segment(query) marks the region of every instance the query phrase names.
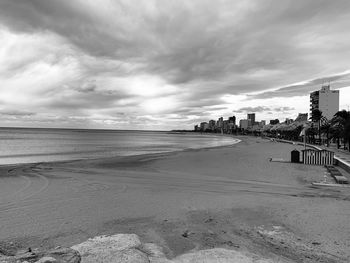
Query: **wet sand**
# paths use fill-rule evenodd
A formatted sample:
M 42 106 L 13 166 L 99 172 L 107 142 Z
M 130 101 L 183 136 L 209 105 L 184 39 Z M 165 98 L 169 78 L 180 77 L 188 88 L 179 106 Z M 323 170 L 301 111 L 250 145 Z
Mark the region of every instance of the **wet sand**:
M 263 256 L 288 262 L 350 262 L 350 192 L 349 188 L 326 189 L 311 187 L 311 181 L 322 181 L 325 169 L 319 166 L 308 166 L 286 162 L 270 162 L 269 158 L 290 159 L 290 151 L 300 146 L 273 142 L 258 138 L 242 137 L 242 142 L 233 146 L 171 153 L 107 159 L 21 165 L 0 167 L 0 244 L 12 242 L 19 247 L 54 247 L 58 245 L 69 246 L 79 243 L 97 235 L 121 233 L 137 233 L 144 242 L 153 242 L 162 246 L 169 258 L 196 249 L 220 247 L 254 252 Z

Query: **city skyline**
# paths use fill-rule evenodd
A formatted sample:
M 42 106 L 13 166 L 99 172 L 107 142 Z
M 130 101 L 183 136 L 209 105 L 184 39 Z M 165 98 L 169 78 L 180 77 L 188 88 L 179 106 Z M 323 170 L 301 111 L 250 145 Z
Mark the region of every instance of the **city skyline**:
M 192 129 L 194 124 L 224 116 L 236 116 L 237 120 L 244 119 L 248 113 L 255 112 L 259 120 L 294 118 L 300 113 L 309 113 L 309 92 L 319 90 L 322 84 L 330 82 L 332 88 L 340 91 L 340 109 L 350 109 L 350 67 L 348 63 L 350 39 L 348 31 L 350 24 L 350 3 L 344 0 L 334 1 L 218 1 L 138 1 L 137 5 L 132 1 L 74 1 L 2 0 L 0 4 L 0 119 L 1 126 L 24 127 L 44 127 L 131 129 L 165 130 L 178 129 Z
M 272 126 L 275 122 L 282 123 L 291 123 L 295 120 L 300 120 L 301 117 L 305 121 L 312 121 L 313 115 L 314 110 L 318 110 L 321 114 L 322 117 L 329 121 L 334 117 L 336 113 L 345 109 L 340 109 L 339 104 L 339 90 L 332 90 L 329 83 L 324 85 L 318 90 L 310 93 L 310 111 L 301 113 L 299 112 L 297 117 L 285 118 L 285 122 L 276 117 L 268 120 Z M 239 127 L 244 129 L 251 128 L 256 125 L 259 126 L 265 126 L 267 121 L 262 119 L 259 121 L 256 120 L 256 112 L 248 112 L 245 118 L 241 118 L 238 126 L 235 122 L 236 120 L 236 116 L 230 117 L 224 121 L 222 116 L 219 118 L 217 122 L 219 121 L 228 123 L 230 119 L 234 118 L 233 126 L 229 130 Z M 194 130 L 206 131 L 206 129 L 203 125 L 209 124 L 207 128 L 212 131 L 216 130 L 217 131 L 221 129 L 223 124 L 219 125 L 213 119 L 208 122 L 204 121 L 199 124 L 194 126 Z

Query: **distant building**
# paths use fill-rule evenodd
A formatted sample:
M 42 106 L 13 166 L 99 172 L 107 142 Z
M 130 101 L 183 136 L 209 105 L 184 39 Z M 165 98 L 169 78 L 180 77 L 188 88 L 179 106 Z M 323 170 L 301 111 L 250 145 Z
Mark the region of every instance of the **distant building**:
M 216 121 L 214 120 L 210 120 L 209 123 L 209 129 L 213 131 L 216 129 Z
M 251 126 L 251 121 L 247 119 L 244 119 L 240 120 L 240 128 L 242 129 L 246 129 Z
M 280 123 L 279 122 L 279 120 L 277 119 L 273 119 L 275 120 L 270 120 L 270 124 L 273 125 Z
M 255 113 L 249 113 L 251 114 L 247 114 L 247 119 L 250 120 L 250 126 L 256 125 L 255 124 Z
M 304 122 L 308 120 L 308 113 L 299 113 L 297 119 L 296 117 L 295 121 Z
M 328 120 L 332 119 L 335 113 L 339 111 L 339 91 L 337 90 L 330 90 L 330 85 L 324 85 L 320 90 L 310 93 L 310 107 L 311 115 L 313 110 L 317 109 L 321 111 L 323 116 L 327 118 Z
M 204 122 L 200 123 L 200 129 L 201 131 L 205 131 L 209 128 L 209 124 L 207 122 Z
M 293 123 L 293 119 L 286 118 L 285 123 L 285 124 L 289 124 Z
M 236 117 L 234 116 L 230 117 L 229 117 L 228 121 L 230 121 L 228 122 L 235 125 L 236 123 Z
M 259 124 L 262 128 L 264 126 L 266 125 L 266 121 L 265 120 L 261 120 Z
M 224 120 L 226 121 L 223 121 L 223 129 L 226 133 L 229 129 L 229 124 L 228 120 Z
M 220 117 L 217 122 L 217 126 L 216 124 L 217 128 L 221 129 L 222 127 L 223 129 L 223 117 Z
M 234 130 L 236 129 L 236 125 L 234 123 L 230 122 L 228 124 L 228 129 L 229 133 L 230 133 Z
M 194 126 L 194 131 L 199 131 L 199 126 L 197 125 Z

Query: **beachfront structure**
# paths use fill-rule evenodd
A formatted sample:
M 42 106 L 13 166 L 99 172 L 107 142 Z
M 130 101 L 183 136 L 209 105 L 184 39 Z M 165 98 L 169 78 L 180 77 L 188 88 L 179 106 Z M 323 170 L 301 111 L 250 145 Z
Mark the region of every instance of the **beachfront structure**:
M 333 165 L 334 161 L 334 153 L 330 151 L 325 150 L 305 149 L 307 150 L 302 150 L 303 163 L 305 164 L 314 165 Z
M 250 126 L 254 126 L 255 124 L 255 113 L 251 113 L 247 114 L 247 119 L 250 120 Z
M 321 111 L 323 116 L 330 120 L 332 119 L 335 113 L 339 111 L 339 91 L 337 90 L 332 90 L 330 89 L 330 85 L 324 85 L 320 90 L 310 93 L 310 107 L 311 115 L 313 110 L 317 109 Z

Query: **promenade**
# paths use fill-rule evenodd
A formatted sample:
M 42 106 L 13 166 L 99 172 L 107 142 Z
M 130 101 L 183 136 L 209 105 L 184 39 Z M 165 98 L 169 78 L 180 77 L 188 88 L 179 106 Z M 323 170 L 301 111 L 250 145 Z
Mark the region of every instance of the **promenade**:
M 338 149 L 334 146 L 333 145 L 329 147 L 321 147 L 324 149 L 332 151 L 335 153 L 335 157 L 341 160 L 346 163 L 349 167 L 350 169 L 350 152 L 342 149 Z

